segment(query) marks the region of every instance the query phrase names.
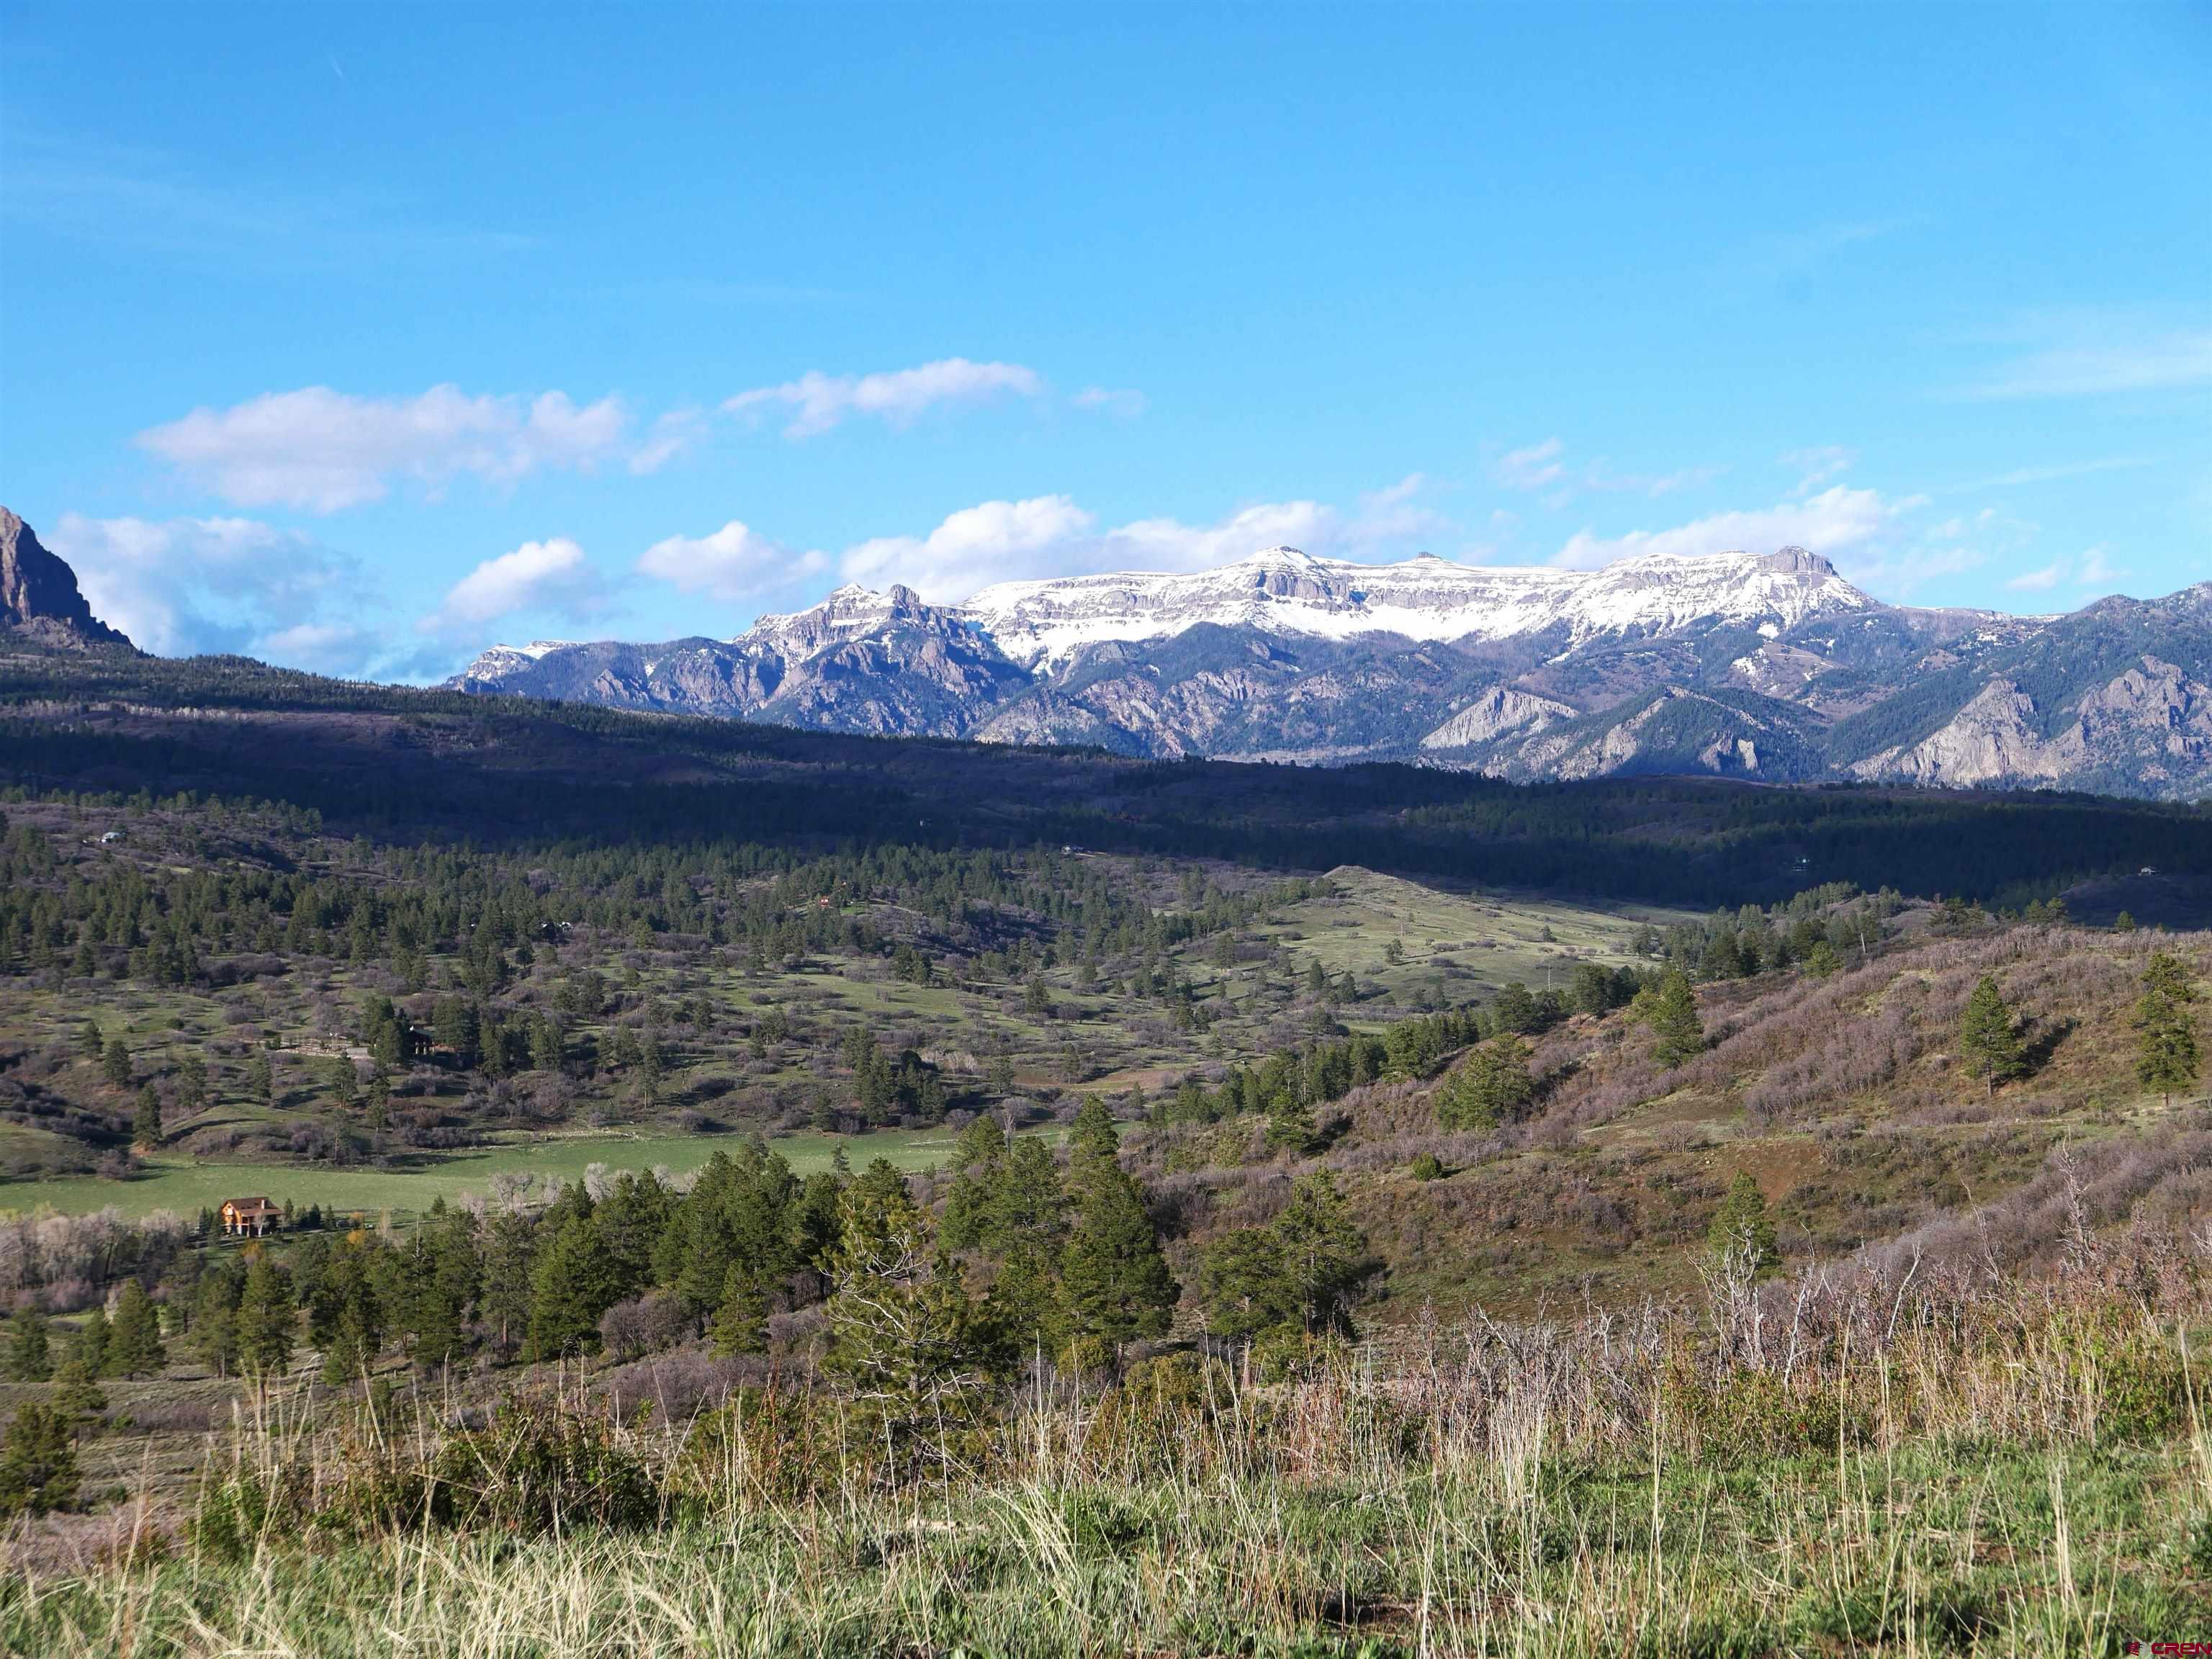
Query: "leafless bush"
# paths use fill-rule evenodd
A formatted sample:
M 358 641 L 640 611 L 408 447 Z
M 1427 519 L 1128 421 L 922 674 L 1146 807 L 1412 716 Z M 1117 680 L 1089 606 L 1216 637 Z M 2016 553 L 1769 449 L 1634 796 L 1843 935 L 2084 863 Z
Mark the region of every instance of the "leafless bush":
M 630 1359 L 672 1347 L 692 1334 L 693 1322 L 679 1299 L 665 1292 L 651 1291 L 641 1297 L 616 1304 L 601 1316 L 599 1330 L 607 1350 L 620 1359 Z

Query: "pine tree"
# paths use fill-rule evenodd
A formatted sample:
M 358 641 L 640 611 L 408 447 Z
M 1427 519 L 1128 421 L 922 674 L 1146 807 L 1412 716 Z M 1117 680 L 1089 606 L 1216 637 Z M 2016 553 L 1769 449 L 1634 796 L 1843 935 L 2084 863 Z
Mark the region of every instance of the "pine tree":
M 254 1261 L 248 1269 L 240 1300 L 236 1328 L 238 1361 L 244 1374 L 261 1382 L 281 1376 L 289 1368 L 295 1332 L 295 1307 L 291 1281 L 283 1272 L 264 1258 Z
M 256 1101 L 266 1105 L 272 1101 L 274 1093 L 274 1066 L 267 1053 L 257 1050 L 248 1060 L 246 1068 L 246 1085 L 249 1094 Z
M 1103 1101 L 1097 1095 L 1086 1096 L 1070 1126 L 1068 1139 L 1072 1167 L 1080 1167 L 1087 1161 L 1112 1161 L 1118 1157 L 1119 1134 Z
M 76 1503 L 78 1480 L 71 1419 L 65 1411 L 33 1402 L 19 1407 L 7 1433 L 5 1448 L 0 1450 L 0 1515 L 33 1514 L 74 1508 Z
M 103 1369 L 106 1376 L 128 1378 L 154 1374 L 166 1365 L 167 1356 L 161 1342 L 158 1310 L 141 1284 L 135 1279 L 126 1279 L 118 1297 Z
M 1027 1246 L 1039 1250 L 1048 1258 L 1056 1256 L 1068 1233 L 1068 1200 L 1055 1163 L 1041 1138 L 1018 1135 L 1009 1146 L 988 1198 L 981 1243 L 992 1253 L 1005 1255 Z
M 1206 1252 L 1201 1263 L 1200 1290 L 1210 1334 L 1225 1341 L 1246 1341 L 1263 1332 L 1296 1322 L 1300 1317 L 1283 1270 L 1278 1242 L 1268 1228 L 1246 1227 L 1220 1236 Z
M 1006 1249 L 984 1299 L 983 1316 L 1010 1364 L 1019 1364 L 1038 1351 L 1049 1355 L 1062 1351 L 1071 1334 L 1066 1303 L 1052 1249 L 1030 1238 L 1021 1238 Z
M 1313 1145 L 1317 1131 L 1313 1112 L 1293 1087 L 1285 1086 L 1276 1091 L 1269 1100 L 1264 1143 L 1268 1151 L 1289 1151 L 1302 1154 Z
M 131 1054 L 122 1037 L 118 1036 L 110 1040 L 104 1053 L 102 1062 L 104 1075 L 109 1083 L 118 1088 L 127 1088 L 134 1079 L 134 1070 Z
M 896 1474 L 910 1473 L 958 1449 L 947 1438 L 972 1428 L 981 1414 L 992 1354 L 988 1334 L 950 1259 L 935 1251 L 927 1216 L 913 1201 L 898 1172 L 880 1158 L 845 1191 L 839 1239 L 830 1268 L 833 1291 L 824 1310 L 830 1336 L 829 1365 L 847 1378 L 861 1419 L 862 1443 L 880 1447 Z
M 2026 1057 L 2011 1010 L 2003 999 L 1994 975 L 1984 974 L 1971 994 L 1962 1021 L 1960 1042 L 1971 1074 L 1984 1079 L 1988 1095 L 1992 1097 L 1997 1083 L 2021 1075 L 2026 1068 Z
M 309 1334 L 323 1352 L 322 1380 L 333 1386 L 343 1386 L 365 1376 L 382 1348 L 386 1310 L 373 1278 L 372 1245 L 348 1243 L 335 1253 L 309 1300 Z
M 483 1257 L 477 1243 L 476 1218 L 465 1210 L 441 1213 L 434 1204 L 429 1225 L 417 1233 L 403 1261 L 404 1271 L 397 1276 L 395 1322 L 416 1370 L 431 1373 L 464 1354 L 471 1343 L 465 1320 L 483 1285 Z
M 803 1267 L 826 1268 L 838 1241 L 844 1183 L 834 1170 L 817 1172 L 805 1179 L 792 1208 L 792 1232 L 794 1257 Z
M 723 1294 L 709 1323 L 708 1333 L 714 1352 L 724 1355 L 762 1352 L 767 1346 L 768 1299 L 758 1276 L 734 1261 L 726 1271 Z
M 984 1247 L 992 1199 L 996 1191 L 1006 1151 L 1006 1139 L 994 1115 L 985 1111 L 961 1130 L 950 1164 L 952 1177 L 939 1228 L 940 1239 L 945 1248 L 959 1250 Z
M 2160 1091 L 2163 1103 L 2170 1104 L 2172 1092 L 2193 1088 L 2202 1070 L 2203 1058 L 2194 1012 L 2195 989 L 2185 966 L 2172 954 L 2161 952 L 2153 957 L 2143 976 L 2144 993 L 2136 1006 L 2133 1023 L 2137 1034 L 2136 1073 L 2143 1086 Z
M 107 1402 L 95 1379 L 96 1375 L 82 1353 L 73 1352 L 56 1371 L 49 1396 L 49 1406 L 73 1424 L 93 1425 L 106 1412 Z
M 1534 1097 L 1534 1083 L 1529 1071 L 1530 1051 L 1518 1036 L 1509 1033 L 1476 1048 L 1437 1093 L 1438 1117 L 1445 1127 L 1463 1130 L 1488 1130 L 1521 1117 Z
M 483 1252 L 480 1312 L 483 1323 L 490 1328 L 492 1343 L 501 1354 L 511 1356 L 525 1339 L 529 1322 L 537 1243 L 528 1217 L 510 1210 L 496 1216 L 487 1227 Z
M 187 1115 L 200 1109 L 207 1101 L 210 1074 L 204 1060 L 198 1054 L 188 1054 L 179 1062 L 177 1091 L 177 1103 L 180 1111 Z
M 44 1311 L 33 1304 L 20 1308 L 9 1321 L 6 1372 L 10 1380 L 23 1382 L 44 1382 L 51 1376 L 52 1369 L 48 1322 Z
M 1111 1344 L 1165 1334 L 1180 1291 L 1159 1248 L 1158 1236 L 1137 1182 L 1114 1159 L 1090 1152 L 1082 1156 L 1074 1170 L 1076 1216 L 1061 1255 L 1061 1276 L 1068 1313 L 1075 1332 Z
M 1707 1249 L 1717 1259 L 1747 1255 L 1754 1273 L 1765 1273 L 1780 1263 L 1775 1229 L 1755 1179 L 1747 1171 L 1740 1171 L 1733 1179 L 1708 1229 Z
M 79 1329 L 72 1346 L 72 1358 L 81 1362 L 88 1376 L 105 1376 L 112 1334 L 110 1322 L 103 1305 L 95 1305 L 88 1314 Z
M 240 1364 L 239 1306 L 244 1286 L 244 1277 L 234 1272 L 211 1271 L 203 1275 L 194 1292 L 192 1317 L 185 1336 L 186 1345 L 198 1363 L 218 1377 L 226 1377 Z
M 132 1144 L 142 1151 L 151 1151 L 159 1146 L 162 1134 L 162 1111 L 159 1096 L 154 1085 L 149 1082 L 143 1086 L 139 1092 L 132 1124 Z
M 532 1300 L 523 1357 L 527 1360 L 547 1360 L 577 1352 L 596 1351 L 599 1342 L 598 1323 L 606 1309 L 621 1298 L 620 1270 L 587 1216 L 572 1214 L 560 1224 L 550 1243 L 540 1252 L 532 1279 Z
M 2145 969 L 2143 981 L 2146 990 L 2163 995 L 2178 1003 L 2187 1004 L 2197 1000 L 2193 980 L 2185 963 L 2170 952 L 2160 951 L 2153 956 Z
M 1543 1012 L 1535 997 L 1522 982 L 1514 980 L 1504 986 L 1489 1009 L 1492 1028 L 1498 1032 L 1523 1034 L 1538 1031 L 1544 1024 Z
M 1328 1171 L 1317 1170 L 1299 1178 L 1293 1186 L 1290 1202 L 1271 1226 L 1288 1290 L 1308 1334 L 1352 1334 L 1350 1309 L 1353 1292 L 1364 1270 L 1365 1237 L 1352 1218 Z
M 1243 1341 L 1279 1328 L 1297 1330 L 1310 1335 L 1352 1334 L 1351 1304 L 1366 1269 L 1366 1239 L 1351 1218 L 1328 1174 L 1317 1170 L 1295 1182 L 1290 1203 L 1273 1224 L 1226 1233 L 1205 1254 L 1200 1286 L 1209 1331 L 1223 1340 Z
M 1655 991 L 1640 994 L 1638 1000 L 1646 1003 L 1644 1017 L 1654 1035 L 1653 1058 L 1662 1066 L 1672 1067 L 1681 1065 L 1704 1051 L 1705 1039 L 1693 991 L 1686 975 L 1678 968 L 1667 970 Z

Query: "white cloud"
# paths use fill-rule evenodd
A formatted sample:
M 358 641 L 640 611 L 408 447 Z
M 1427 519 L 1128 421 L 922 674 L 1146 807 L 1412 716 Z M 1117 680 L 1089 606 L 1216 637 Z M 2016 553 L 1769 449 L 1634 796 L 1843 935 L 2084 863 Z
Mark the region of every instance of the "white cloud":
M 1781 465 L 1801 473 L 1790 493 L 1802 498 L 1844 474 L 1856 459 L 1855 452 L 1844 446 L 1823 444 L 1786 453 L 1779 458 Z
M 2106 548 L 2095 545 L 2082 554 L 2077 562 L 2063 558 L 2010 579 L 2005 584 L 2008 590 L 2025 592 L 2047 592 L 2063 586 L 2078 589 L 2092 589 L 2109 586 L 2125 574 L 2110 563 Z
M 1389 546 L 1427 539 L 1444 540 L 1457 536 L 1457 527 L 1446 515 L 1419 501 L 1421 494 L 1431 488 L 1431 481 L 1419 472 L 1408 475 L 1395 485 L 1361 495 L 1358 513 L 1343 526 L 1346 543 L 1359 548 Z
M 296 630 L 322 625 L 329 613 L 355 609 L 362 599 L 355 561 L 305 538 L 252 520 L 237 518 L 96 519 L 65 513 L 46 540 L 71 566 L 95 615 L 126 633 L 141 647 L 162 656 L 264 650 L 274 641 L 307 638 Z M 278 655 L 283 660 L 337 670 L 360 665 L 358 656 L 339 660 L 335 637 L 323 637 L 316 660 Z
M 301 623 L 258 636 L 252 643 L 252 654 L 265 660 L 344 678 L 362 676 L 382 656 L 386 643 L 380 635 L 348 623 Z
M 1616 472 L 1602 459 L 1570 465 L 1563 441 L 1555 436 L 1504 453 L 1490 468 L 1494 480 L 1505 488 L 1530 492 L 1550 491 L 1547 505 L 1562 507 L 1579 490 L 1638 494 L 1656 498 L 1711 479 L 1725 469 L 1708 465 L 1659 475 Z
M 1986 555 L 1976 547 L 1948 544 L 1924 538 L 1896 550 L 1869 549 L 1852 556 L 1844 574 L 1863 591 L 1893 602 L 1904 602 L 1929 583 L 1978 569 L 1986 562 Z
M 318 386 L 262 395 L 222 410 L 205 407 L 139 434 L 138 442 L 227 501 L 247 506 L 281 504 L 325 514 L 381 497 L 397 477 L 434 486 L 463 473 L 497 483 L 511 482 L 540 468 L 588 469 L 620 450 L 629 417 L 620 399 L 611 397 L 580 407 L 564 393 L 550 391 L 526 402 L 519 397 L 465 394 L 452 385 L 440 385 L 416 397 L 365 398 Z
M 1243 507 L 1211 524 L 1191 526 L 1172 517 L 1147 518 L 1101 529 L 1096 515 L 1065 495 L 986 502 L 952 514 L 927 535 L 878 538 L 848 549 L 839 562 L 846 578 L 878 587 L 902 581 L 936 603 L 957 601 L 996 581 L 1125 570 L 1193 571 L 1231 562 L 1267 546 L 1289 544 L 1316 554 L 1361 558 L 1391 550 L 1410 554 L 1417 539 L 1450 530 L 1449 521 L 1415 501 L 1426 481 L 1413 474 L 1395 485 L 1364 495 L 1352 514 L 1315 501 L 1260 503 Z
M 2002 400 L 2057 398 L 2185 389 L 2212 386 L 2212 329 L 2193 321 L 2185 324 L 2152 319 L 2136 312 L 2084 310 L 2031 318 L 2013 332 L 2014 340 L 2028 348 L 1957 393 L 1970 399 Z
M 1603 492 L 1642 494 L 1656 499 L 1714 479 L 1727 469 L 1716 465 L 1705 465 L 1681 469 L 1671 473 L 1659 475 L 1618 474 L 1610 471 L 1603 462 L 1596 462 L 1585 468 L 1577 482 L 1589 489 Z
M 847 550 L 841 563 L 847 579 L 880 587 L 901 581 L 935 601 L 957 600 L 994 581 L 1024 576 L 1100 568 L 1086 553 L 1096 518 L 1064 495 L 1016 501 L 994 501 L 952 513 L 926 536 L 872 538 Z
M 667 411 L 658 416 L 644 439 L 629 456 L 628 467 L 633 475 L 652 474 L 672 459 L 696 446 L 706 434 L 706 419 L 700 410 L 687 408 Z
M 438 609 L 417 621 L 418 633 L 463 637 L 501 618 L 524 611 L 552 610 L 574 617 L 587 615 L 600 607 L 601 586 L 580 546 L 570 538 L 555 538 L 544 541 L 525 543 L 512 551 L 483 562 L 450 588 Z
M 1501 456 L 1492 469 L 1497 480 L 1507 487 L 1524 490 L 1540 489 L 1562 479 L 1566 470 L 1561 459 L 1565 448 L 1562 441 L 1554 436 L 1533 445 L 1510 451 Z
M 1695 555 L 1738 550 L 1765 551 L 1790 544 L 1832 556 L 1863 548 L 1884 532 L 1900 514 L 1925 504 L 1923 496 L 1887 499 L 1874 489 L 1854 489 L 1838 485 L 1803 500 L 1785 501 L 1770 508 L 1722 512 L 1669 529 L 1604 538 L 1586 529 L 1571 537 L 1550 562 L 1565 568 L 1593 569 L 1623 557 L 1650 554 Z
M 704 592 L 724 602 L 734 602 L 805 576 L 817 574 L 830 568 L 829 555 L 816 550 L 799 554 L 733 519 L 708 536 L 694 538 L 674 535 L 654 544 L 638 559 L 640 573 L 670 583 L 684 592 Z
M 1133 418 L 1144 413 L 1148 405 L 1145 395 L 1138 390 L 1090 386 L 1075 394 L 1071 402 L 1078 408 L 1101 410 L 1124 418 Z
M 1042 397 L 1046 390 L 1042 378 L 1032 368 L 1008 362 L 976 362 L 956 356 L 902 370 L 834 376 L 814 371 L 781 385 L 751 389 L 730 397 L 722 407 L 732 413 L 757 413 L 772 405 L 782 404 L 793 411 L 785 434 L 796 439 L 827 432 L 856 416 L 875 416 L 897 427 L 905 425 L 939 404 L 977 402 L 1007 394 L 1028 398 Z

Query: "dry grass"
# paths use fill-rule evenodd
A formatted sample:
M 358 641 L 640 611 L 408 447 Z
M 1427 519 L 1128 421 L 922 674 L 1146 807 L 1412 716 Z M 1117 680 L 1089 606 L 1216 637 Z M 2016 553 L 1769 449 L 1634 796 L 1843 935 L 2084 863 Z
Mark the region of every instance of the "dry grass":
M 149 1550 L 131 1508 L 69 1535 L 77 1562 L 18 1537 L 18 1571 L 0 1591 L 0 1644 L 21 1654 L 468 1656 L 1261 1653 L 2075 1653 L 2188 1635 L 2212 1615 L 2212 1455 L 2185 1336 L 2211 1309 L 2212 1265 L 2199 1241 L 2136 1236 L 2092 1243 L 2063 1279 L 2029 1281 L 1948 1269 L 1822 1276 L 1760 1286 L 1721 1272 L 1699 1306 L 1546 1324 L 1424 1325 L 1273 1386 L 1187 1358 L 1139 1369 L 1112 1389 L 1048 1376 L 1001 1401 L 988 1441 L 921 1485 L 886 1484 L 866 1456 L 825 1457 L 797 1487 L 761 1460 L 775 1448 L 758 1434 L 726 1433 L 685 1457 L 684 1426 L 648 1420 L 617 1432 L 669 1494 L 659 1520 L 637 1528 L 460 1533 L 416 1524 L 264 1525 L 231 1551 L 190 1540 Z M 380 1443 L 403 1464 L 437 1434 L 427 1420 L 379 1437 L 298 1414 L 295 1400 L 225 1445 L 250 1471 L 306 1460 L 324 1513 L 343 1516 L 346 1481 Z

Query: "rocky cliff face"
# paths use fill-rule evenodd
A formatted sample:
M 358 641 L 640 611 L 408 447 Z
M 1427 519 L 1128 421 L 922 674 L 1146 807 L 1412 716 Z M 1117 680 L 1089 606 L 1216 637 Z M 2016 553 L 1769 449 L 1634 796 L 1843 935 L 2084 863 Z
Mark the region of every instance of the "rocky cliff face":
M 71 567 L 41 544 L 33 531 L 15 513 L 0 506 L 0 626 L 51 646 L 79 649 L 96 646 L 131 646 L 127 637 L 95 617 L 83 598 Z
M 884 733 L 964 735 L 1002 702 L 1029 690 L 1031 678 L 956 612 L 927 605 L 902 585 L 883 595 L 848 586 L 803 612 L 763 617 L 749 633 L 729 641 L 696 638 L 657 644 L 537 642 L 526 647 L 496 647 L 478 657 L 453 684 L 461 689 L 666 712 L 746 718 L 805 726 Z
M 1191 574 L 1125 574 L 1000 585 L 960 607 L 932 606 L 908 589 L 842 588 L 807 611 L 763 618 L 734 640 L 495 647 L 454 683 L 463 688 L 744 718 L 820 728 L 1102 746 L 1126 754 L 1328 763 L 1397 758 L 1524 780 L 1696 770 L 1782 781 L 1844 776 L 1954 786 L 2053 784 L 2179 799 L 2212 790 L 2212 583 L 2150 602 L 2112 599 L 2061 619 L 1881 606 L 1806 550 L 1623 561 L 1595 573 L 1467 567 L 1430 557 L 1372 568 L 1273 548 L 1220 569 Z
M 1945 725 L 1917 744 L 1879 751 L 1848 769 L 1856 776 L 1956 786 L 2075 781 L 2088 787 L 2094 775 L 2110 773 L 2123 788 L 2130 780 L 2140 787 L 2126 793 L 2186 796 L 2212 783 L 2212 688 L 2174 665 L 2146 653 L 2135 666 L 2081 695 L 2053 731 L 2048 712 L 2014 680 L 1994 678 Z

